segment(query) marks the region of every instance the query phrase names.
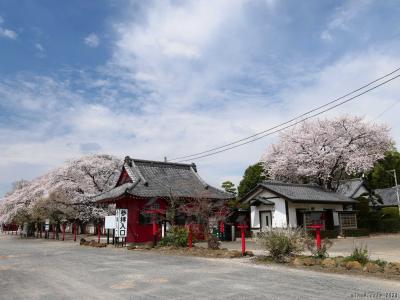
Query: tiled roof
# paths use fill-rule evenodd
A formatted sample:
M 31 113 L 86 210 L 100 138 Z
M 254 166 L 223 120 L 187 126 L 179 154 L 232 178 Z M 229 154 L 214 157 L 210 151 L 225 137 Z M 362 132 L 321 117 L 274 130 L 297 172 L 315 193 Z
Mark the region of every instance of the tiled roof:
M 198 175 L 195 164 L 186 164 L 165 162 L 133 159 L 126 157 L 124 167 L 131 178 L 133 182 L 130 187 L 126 184 L 115 188 L 109 192 L 96 197 L 96 201 L 117 197 L 121 195 L 125 192 L 132 195 L 142 197 L 187 197 L 196 198 L 201 197 L 215 199 L 231 199 L 235 196 L 211 186 L 205 183 Z
M 375 194 L 379 195 L 382 201 L 382 203 L 376 203 L 377 206 L 397 206 L 398 204 L 397 200 L 396 187 L 390 187 L 392 188 L 381 189 L 377 189 L 375 190 Z M 400 192 L 400 186 L 398 186 L 399 190 L 399 194 Z
M 339 181 L 339 185 L 336 191 L 341 194 L 347 197 L 352 198 L 357 192 L 364 183 L 363 179 L 361 178 L 355 178 L 357 179 L 343 180 Z
M 352 203 L 356 202 L 356 201 L 342 195 L 334 192 L 328 191 L 320 187 L 315 185 L 303 184 L 294 184 L 286 183 L 275 181 L 263 181 L 258 185 L 265 188 L 272 192 L 284 197 L 294 202 L 320 202 L 343 203 Z

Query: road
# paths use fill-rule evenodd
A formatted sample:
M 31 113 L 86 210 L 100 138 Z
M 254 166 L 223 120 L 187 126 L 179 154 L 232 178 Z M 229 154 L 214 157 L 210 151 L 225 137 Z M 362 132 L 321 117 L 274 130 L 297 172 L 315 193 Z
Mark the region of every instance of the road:
M 0 236 L 0 299 L 179 299 L 347 299 L 354 299 L 356 294 L 360 296 L 379 293 L 396 292 L 400 299 L 400 283 L 393 281 L 335 274 L 330 274 L 294 269 L 278 266 L 266 266 L 254 265 L 247 259 L 208 259 L 189 257 L 163 256 L 156 253 L 129 251 L 125 249 L 106 248 L 98 249 L 80 246 L 70 241 L 22 240 L 9 236 Z M 385 294 L 379 298 L 385 300 Z

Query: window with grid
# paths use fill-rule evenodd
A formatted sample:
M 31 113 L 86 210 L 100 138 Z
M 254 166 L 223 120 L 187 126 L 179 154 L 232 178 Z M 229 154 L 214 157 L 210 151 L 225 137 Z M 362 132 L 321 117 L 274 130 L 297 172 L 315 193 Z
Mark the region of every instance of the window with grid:
M 353 214 L 340 214 L 340 222 L 342 229 L 356 229 L 357 227 L 357 222 L 356 215 L 355 213 Z

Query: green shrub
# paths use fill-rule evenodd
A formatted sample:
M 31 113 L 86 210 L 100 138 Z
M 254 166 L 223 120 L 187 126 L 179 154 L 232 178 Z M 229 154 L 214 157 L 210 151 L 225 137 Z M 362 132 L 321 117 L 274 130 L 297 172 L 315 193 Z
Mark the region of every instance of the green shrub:
M 354 246 L 353 251 L 351 255 L 345 258 L 345 261 L 356 261 L 360 263 L 361 265 L 365 265 L 366 263 L 370 261 L 368 252 L 367 247 L 363 247 L 362 244 L 360 247 L 356 246 Z
M 258 241 L 266 251 L 268 251 L 273 260 L 279 262 L 287 262 L 291 256 L 301 253 L 304 249 L 304 243 L 306 239 L 306 235 L 302 229 L 276 229 L 260 233 L 258 237 Z
M 371 260 L 371 262 L 372 262 L 383 268 L 387 265 L 387 261 L 379 259 L 375 260 Z
M 400 231 L 400 219 L 398 218 L 389 218 L 385 219 L 382 219 L 381 222 L 381 230 L 382 232 L 391 233 L 395 233 Z
M 387 218 L 399 218 L 399 211 L 398 207 L 384 207 L 380 210 L 382 217 Z
M 317 248 L 316 243 L 314 239 L 307 239 L 305 242 L 306 245 L 309 250 L 314 257 L 323 259 L 329 257 L 327 250 L 333 245 L 332 241 L 325 239 L 321 242 L 321 248 L 319 249 Z
M 183 247 L 187 247 L 188 245 L 188 232 L 186 228 L 177 226 L 175 226 L 171 228 L 171 229 L 167 234 L 159 243 L 160 246 L 164 246 Z

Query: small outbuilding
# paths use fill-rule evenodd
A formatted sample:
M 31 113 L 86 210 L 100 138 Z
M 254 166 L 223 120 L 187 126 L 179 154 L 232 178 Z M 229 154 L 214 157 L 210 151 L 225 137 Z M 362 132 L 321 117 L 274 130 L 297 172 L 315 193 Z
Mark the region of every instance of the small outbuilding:
M 334 230 L 353 229 L 357 229 L 357 223 L 356 214 L 354 210 L 354 205 L 357 201 L 338 193 L 326 190 L 318 186 L 309 184 L 294 184 L 275 181 L 262 181 L 241 200 L 250 205 L 251 231 L 255 233 L 273 228 L 288 228 L 305 227 L 314 224 L 323 224 L 323 230 Z
M 117 208 L 123 208 L 128 209 L 127 235 L 126 240 L 129 243 L 139 243 L 153 241 L 152 215 L 148 211 L 160 211 L 160 219 L 165 219 L 165 212 L 169 205 L 171 199 L 189 201 L 192 199 L 206 198 L 225 205 L 226 201 L 234 198 L 234 195 L 230 194 L 211 186 L 204 181 L 199 175 L 195 164 L 188 164 L 154 161 L 149 160 L 133 159 L 128 156 L 125 159 L 120 175 L 115 187 L 111 190 L 99 195 L 94 200 L 103 205 L 110 204 L 115 204 Z M 185 223 L 184 215 L 182 220 L 181 218 L 181 223 Z

